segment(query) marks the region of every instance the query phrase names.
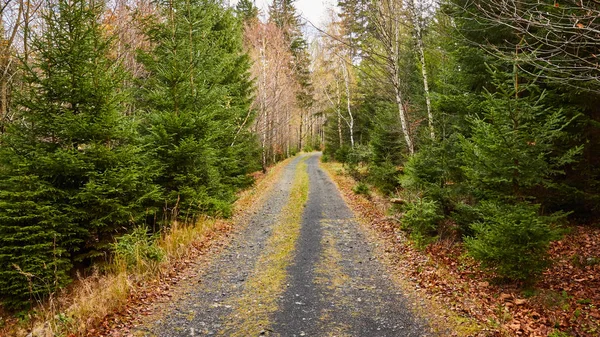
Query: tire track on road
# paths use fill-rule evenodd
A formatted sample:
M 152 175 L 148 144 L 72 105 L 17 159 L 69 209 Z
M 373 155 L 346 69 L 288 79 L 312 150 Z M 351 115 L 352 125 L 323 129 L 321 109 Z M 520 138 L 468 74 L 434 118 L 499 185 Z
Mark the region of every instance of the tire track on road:
M 400 291 L 395 288 L 384 267 L 373 254 L 373 248 L 362 231 L 352 212 L 342 198 L 337 188 L 326 173 L 319 166 L 320 155 L 312 155 L 307 161 L 310 180 L 310 188 L 309 199 L 305 209 L 299 243 L 294 263 L 289 270 L 289 286 L 280 304 L 281 310 L 274 316 L 273 335 L 289 337 L 300 336 L 354 336 L 385 337 L 400 336 L 404 337 L 432 335 L 424 322 L 413 315 Z

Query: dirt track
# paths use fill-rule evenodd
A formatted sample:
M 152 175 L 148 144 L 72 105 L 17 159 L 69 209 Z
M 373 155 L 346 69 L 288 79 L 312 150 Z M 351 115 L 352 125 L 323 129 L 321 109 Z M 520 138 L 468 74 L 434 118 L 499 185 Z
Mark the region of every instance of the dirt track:
M 198 273 L 197 279 L 188 283 L 184 296 L 168 305 L 161 316 L 148 317 L 144 325 L 136 329 L 136 336 L 317 336 L 430 336 L 426 324 L 410 312 L 400 291 L 394 287 L 385 270 L 373 254 L 373 249 L 330 178 L 318 166 L 320 155 L 312 154 L 294 160 L 287 167 L 261 209 L 249 220 L 249 224 L 233 238 L 228 248 L 216 255 L 205 269 Z M 301 171 L 308 169 L 308 200 L 305 205 L 298 204 L 290 195 L 301 181 Z M 298 233 L 288 229 L 289 213 L 299 213 Z M 272 243 L 291 241 L 292 249 L 287 255 Z M 269 283 L 270 274 L 277 280 L 278 268 L 282 268 L 283 282 Z M 272 236 L 289 235 L 280 240 L 274 240 Z

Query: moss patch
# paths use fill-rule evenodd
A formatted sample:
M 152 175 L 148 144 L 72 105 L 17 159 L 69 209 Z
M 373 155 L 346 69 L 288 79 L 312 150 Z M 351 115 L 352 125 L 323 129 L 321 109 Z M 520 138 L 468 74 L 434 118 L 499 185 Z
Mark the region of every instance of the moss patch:
M 316 271 L 317 275 L 315 281 L 317 284 L 325 286 L 329 290 L 334 291 L 343 287 L 350 279 L 348 275 L 344 273 L 343 269 L 340 263 L 342 259 L 341 253 L 336 248 L 337 241 L 331 230 L 333 220 L 321 221 L 322 226 L 326 229 L 323 234 L 322 241 L 323 252 L 322 252 L 320 260 L 316 267 Z
M 342 259 L 342 255 L 336 247 L 338 242 L 333 232 L 338 222 L 347 220 L 322 220 L 321 224 L 324 230 L 322 239 L 321 239 L 323 250 L 319 261 L 315 269 L 316 273 L 315 282 L 318 286 L 324 287 L 331 293 L 332 293 L 337 305 L 341 307 L 349 307 L 350 305 L 342 293 L 343 288 L 347 286 L 350 281 L 350 277 L 345 273 L 341 263 Z M 319 319 L 321 324 L 328 333 L 327 336 L 332 336 L 341 337 L 350 336 L 347 332 L 351 326 L 340 322 L 336 322 L 332 316 L 333 308 L 329 308 L 322 311 Z
M 241 296 L 233 300 L 231 304 L 235 309 L 229 320 L 229 324 L 222 333 L 229 336 L 257 336 L 263 331 L 268 331 L 270 324 L 269 318 L 278 308 L 278 299 L 284 290 L 288 267 L 293 260 L 293 256 L 300 233 L 303 209 L 308 199 L 309 181 L 306 164 L 303 160 L 297 167 L 289 201 L 281 212 L 281 218 L 275 226 L 271 235 L 266 244 L 264 252 L 257 262 L 253 274 L 247 281 Z

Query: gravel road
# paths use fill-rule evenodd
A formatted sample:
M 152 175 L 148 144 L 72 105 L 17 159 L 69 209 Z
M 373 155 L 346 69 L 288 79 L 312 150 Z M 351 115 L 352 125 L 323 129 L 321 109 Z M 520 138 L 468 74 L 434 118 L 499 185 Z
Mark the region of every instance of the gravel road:
M 431 336 L 426 323 L 413 315 L 406 304 L 406 300 L 388 277 L 385 269 L 373 253 L 373 247 L 364 234 L 330 178 L 319 167 L 320 154 L 312 154 L 296 159 L 289 164 L 264 204 L 243 229 L 233 237 L 228 248 L 216 255 L 185 291 L 185 295 L 166 306 L 160 317 L 149 317 L 144 324 L 135 330 L 134 336 L 237 336 L 236 323 L 240 315 L 236 313 L 235 300 L 253 289 L 245 289 L 246 283 L 256 271 L 255 265 L 259 259 L 270 258 L 265 246 L 289 200 L 297 169 L 302 161 L 306 161 L 309 177 L 308 201 L 303 210 L 299 237 L 296 242 L 291 264 L 286 267 L 286 284 L 278 291 L 275 311 L 269 308 L 269 323 L 251 334 L 257 336 L 263 335 L 288 337 L 297 336 Z M 260 308 L 262 304 L 252 300 L 252 307 Z

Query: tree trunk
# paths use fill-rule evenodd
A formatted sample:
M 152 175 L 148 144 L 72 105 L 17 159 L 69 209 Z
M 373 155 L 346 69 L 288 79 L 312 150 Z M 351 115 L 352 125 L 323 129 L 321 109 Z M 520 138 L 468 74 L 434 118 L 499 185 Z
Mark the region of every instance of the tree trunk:
M 402 130 L 410 155 L 414 155 L 414 145 L 410 133 L 405 109 L 404 108 L 404 104 L 400 80 L 400 71 L 399 67 L 400 55 L 400 24 L 396 19 L 397 10 L 394 5 L 398 5 L 392 0 L 393 2 L 391 7 L 390 5 L 390 13 L 388 13 L 392 18 L 391 23 L 393 27 L 393 39 L 390 43 L 394 44 L 389 48 L 392 52 L 390 63 L 393 77 L 392 80 L 395 93 L 395 98 L 398 109 Z
M 349 81 L 350 81 L 347 67 L 345 61 L 346 60 L 342 60 L 342 64 L 344 75 L 344 80 L 346 92 L 347 110 L 349 117 L 349 122 L 348 122 L 350 137 L 351 146 L 353 149 L 355 145 L 354 138 L 354 120 L 353 115 L 351 109 L 350 84 Z
M 416 32 L 417 45 L 420 59 L 423 81 L 428 119 L 428 124 L 430 132 L 430 136 L 432 140 L 435 140 L 434 120 L 431 105 L 431 98 L 429 86 L 428 81 L 428 77 L 426 63 L 422 33 L 422 29 L 417 10 L 416 6 L 414 6 L 414 0 L 413 3 L 413 17 L 414 25 Z
M 302 110 L 300 113 L 300 117 L 299 134 L 298 140 L 299 142 L 299 150 L 301 151 L 303 148 L 303 137 L 304 117 L 304 113 Z
M 265 37 L 263 32 L 262 40 L 261 42 L 262 44 L 260 52 L 262 67 L 262 76 L 261 80 L 262 84 L 261 110 L 263 119 L 262 142 L 262 169 L 264 173 L 266 173 L 267 167 L 267 147 L 266 149 L 268 126 L 268 113 L 266 107 L 266 103 L 267 97 L 266 92 L 267 88 L 266 81 L 266 57 L 265 53 L 266 43 Z
M 402 94 L 399 88 L 395 86 L 396 96 L 396 102 L 398 109 L 402 129 L 405 140 L 410 154 L 413 155 L 415 151 L 414 149 L 414 145 L 409 132 L 407 119 L 406 116 L 406 112 L 404 108 L 404 104 L 402 98 Z

